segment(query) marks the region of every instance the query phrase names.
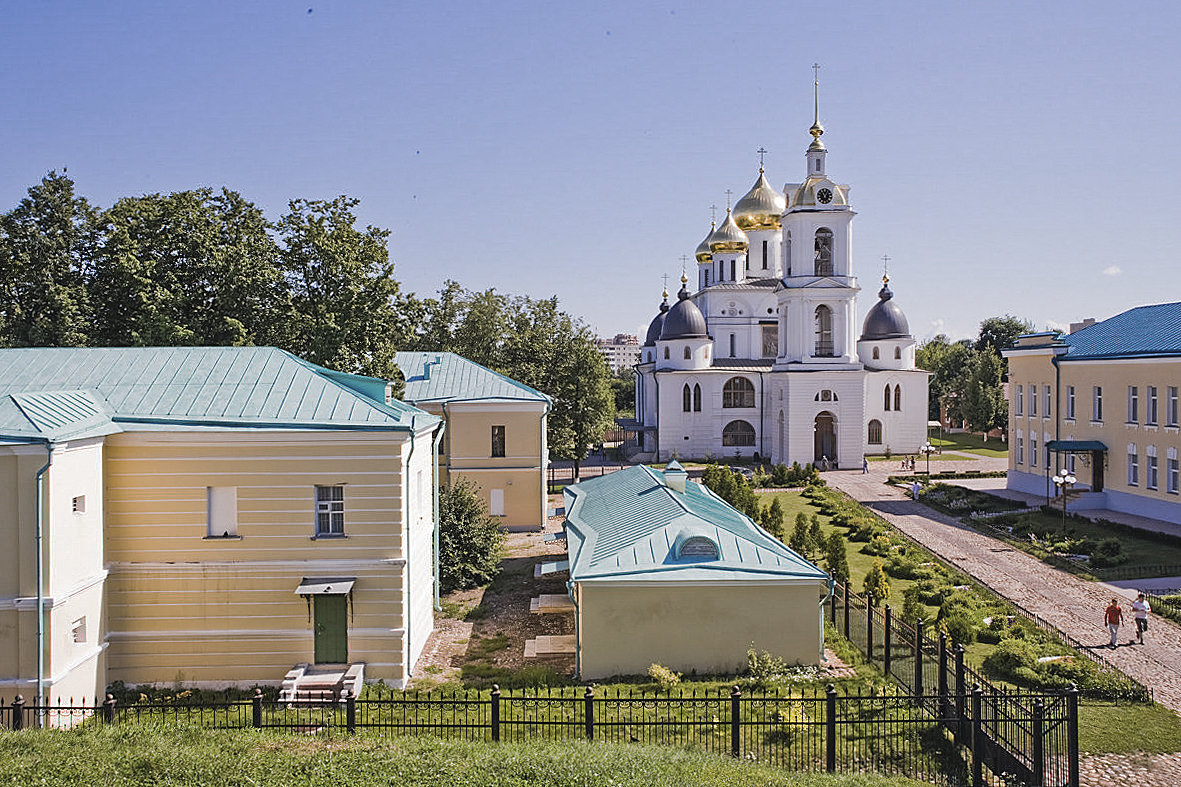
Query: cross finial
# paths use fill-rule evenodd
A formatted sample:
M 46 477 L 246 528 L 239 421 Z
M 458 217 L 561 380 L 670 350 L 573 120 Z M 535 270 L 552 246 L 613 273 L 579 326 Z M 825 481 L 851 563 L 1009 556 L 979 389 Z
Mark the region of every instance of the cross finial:
M 812 67 L 814 71 L 814 122 L 819 125 L 818 112 L 818 72 L 820 67 L 818 63 L 814 63 Z
M 755 152 L 759 155 L 760 163 L 760 172 L 764 171 L 763 170 L 764 162 L 764 156 L 768 152 L 764 147 L 760 146 L 760 148 Z
M 663 287 L 664 290 L 667 290 L 668 279 L 669 277 L 667 273 L 666 273 L 662 275 Z
M 731 204 L 732 190 L 728 189 L 725 192 L 727 196 L 727 212 L 729 212 L 731 208 Z
M 711 225 L 716 225 L 716 211 L 718 210 L 718 206 L 715 204 L 711 204 L 710 208 L 711 212 Z
M 689 258 L 688 256 L 683 254 L 680 258 L 682 265 L 682 274 L 686 271 L 687 266 L 687 262 Z
M 881 258 L 883 262 L 883 273 L 882 280 L 884 285 L 888 284 L 889 279 L 888 272 L 888 264 L 891 258 L 888 254 L 883 254 Z

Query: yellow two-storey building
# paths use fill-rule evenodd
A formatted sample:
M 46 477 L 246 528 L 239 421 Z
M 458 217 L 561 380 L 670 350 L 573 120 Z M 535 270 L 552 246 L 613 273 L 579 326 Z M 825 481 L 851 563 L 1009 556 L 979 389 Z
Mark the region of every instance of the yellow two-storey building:
M 1138 307 L 1101 322 L 1088 324 L 1069 334 L 1040 333 L 1021 336 L 1004 354 L 1009 360 L 1009 414 L 1010 438 L 1008 487 L 1052 498 L 1061 491 L 1053 479 L 1064 470 L 1075 478 L 1082 495 L 1069 499 L 1072 509 L 1109 509 L 1181 524 L 1181 424 L 1178 401 L 1181 384 L 1181 302 Z
M 0 688 L 48 699 L 94 697 L 115 681 L 201 686 L 278 684 L 296 664 L 364 665 L 364 677 L 402 686 L 433 628 L 436 453 L 444 428 L 439 418 L 389 398 L 385 381 L 328 371 L 275 348 L 0 349 L 0 600 Z

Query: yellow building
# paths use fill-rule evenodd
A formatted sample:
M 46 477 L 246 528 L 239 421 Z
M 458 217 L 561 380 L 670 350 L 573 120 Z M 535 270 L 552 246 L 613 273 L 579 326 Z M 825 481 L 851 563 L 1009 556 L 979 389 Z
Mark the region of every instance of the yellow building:
M 705 487 L 687 480 L 686 473 L 675 460 L 663 472 L 639 465 L 565 488 L 571 598 L 575 604 L 577 672 L 583 680 L 644 673 L 653 662 L 677 671 L 730 675 L 745 668 L 750 645 L 782 657 L 789 664 L 818 664 L 823 654 L 823 605 L 832 588 L 828 575 L 780 542 Z
M 447 427 L 440 454 L 441 472 L 445 484 L 463 476 L 476 484 L 491 516 L 501 518 L 506 527 L 544 525 L 546 512 L 546 492 L 545 473 L 549 463 L 545 429 L 553 400 L 544 394 L 451 352 L 400 352 L 395 359 L 405 379 L 404 400 L 444 419 Z
M 325 370 L 275 348 L 0 349 L 0 666 L 0 690 L 45 698 L 94 697 L 114 681 L 210 686 L 276 684 L 297 664 L 362 664 L 365 677 L 403 685 L 433 626 L 434 452 L 443 432 L 440 419 L 389 398 L 385 381 Z
M 1053 478 L 1065 469 L 1076 478 L 1080 496 L 1070 495 L 1071 509 L 1109 509 L 1181 524 L 1181 442 L 1178 395 L 1181 384 L 1181 302 L 1139 307 L 1064 335 L 1041 333 L 1021 336 L 1004 354 L 1009 360 L 1009 416 L 1010 438 L 1008 487 L 1052 498 L 1059 493 Z

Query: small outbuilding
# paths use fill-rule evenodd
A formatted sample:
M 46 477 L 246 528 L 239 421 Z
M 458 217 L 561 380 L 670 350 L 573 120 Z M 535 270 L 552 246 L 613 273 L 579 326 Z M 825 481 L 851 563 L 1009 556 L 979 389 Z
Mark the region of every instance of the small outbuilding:
M 674 460 L 663 472 L 646 466 L 636 466 L 565 488 L 566 528 L 570 568 L 569 592 L 576 608 L 576 668 L 582 680 L 645 672 L 653 662 L 678 671 L 705 674 L 733 673 L 745 668 L 747 648 L 769 651 L 791 664 L 819 664 L 823 653 L 823 605 L 832 587 L 827 574 L 779 541 L 704 486 L 688 480 L 686 471 Z

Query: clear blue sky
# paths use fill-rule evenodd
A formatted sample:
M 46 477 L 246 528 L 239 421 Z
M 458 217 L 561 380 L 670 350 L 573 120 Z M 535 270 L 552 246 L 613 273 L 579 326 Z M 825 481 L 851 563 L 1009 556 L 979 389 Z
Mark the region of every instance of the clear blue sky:
M 917 337 L 974 335 L 982 318 L 1010 312 L 1044 327 L 1181 297 L 1181 143 L 1181 80 L 1178 76 L 1181 6 L 1162 2 L 792 2 L 685 4 L 678 2 L 153 2 L 28 2 L 7 4 L 0 27 L 0 209 L 7 210 L 48 170 L 66 167 L 83 194 L 102 207 L 125 195 L 225 184 L 277 217 L 291 197 L 358 196 L 363 220 L 391 230 L 390 249 L 405 289 L 429 295 L 448 277 L 470 288 L 550 296 L 604 334 L 641 329 L 656 311 L 663 273 L 674 276 L 709 228 L 709 205 L 746 192 L 757 175 L 757 147 L 768 148 L 767 173 L 775 186 L 801 179 L 811 117 L 811 63 L 821 63 L 821 112 L 831 177 L 852 185 L 855 269 L 862 284 L 861 315 L 873 304 L 883 254 L 890 254 L 893 287 Z

